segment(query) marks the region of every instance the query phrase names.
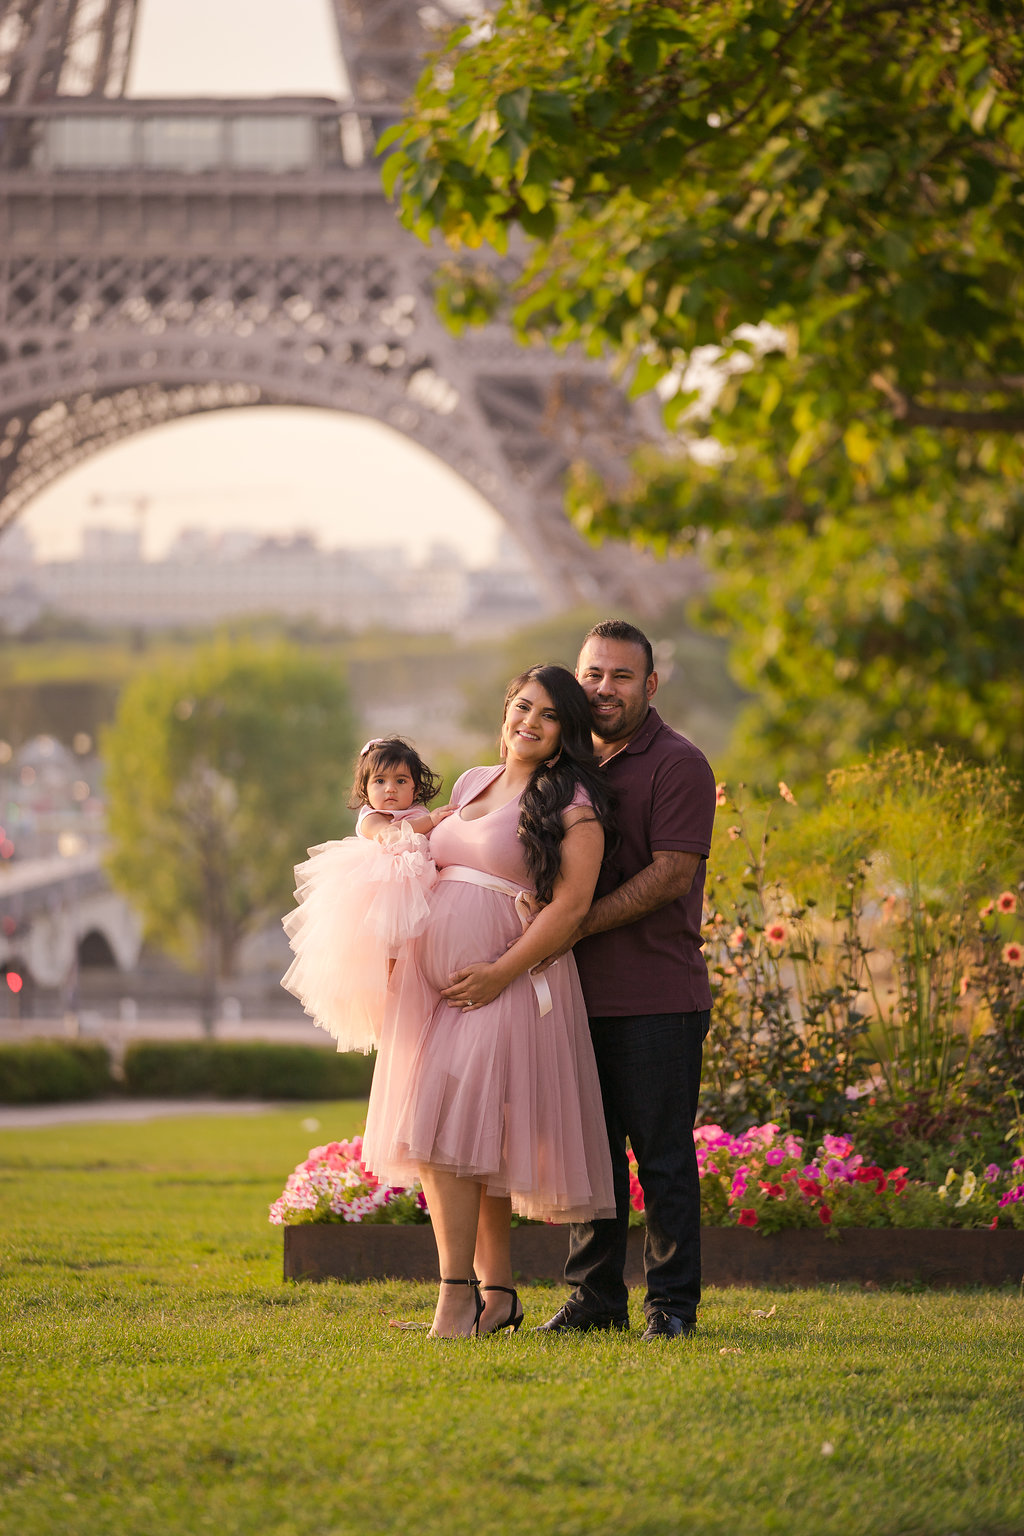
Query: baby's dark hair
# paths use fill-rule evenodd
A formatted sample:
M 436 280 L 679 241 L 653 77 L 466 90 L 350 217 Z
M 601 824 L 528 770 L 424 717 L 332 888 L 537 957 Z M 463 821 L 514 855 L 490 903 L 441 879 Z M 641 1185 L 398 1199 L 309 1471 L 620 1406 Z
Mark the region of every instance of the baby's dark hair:
M 433 773 L 410 744 L 398 737 L 372 739 L 364 746 L 356 760 L 352 789 L 348 803 L 350 808 L 356 809 L 368 803 L 367 786 L 371 777 L 384 770 L 407 766 L 414 783 L 413 803 L 426 804 L 438 794 L 443 781 L 442 777 Z

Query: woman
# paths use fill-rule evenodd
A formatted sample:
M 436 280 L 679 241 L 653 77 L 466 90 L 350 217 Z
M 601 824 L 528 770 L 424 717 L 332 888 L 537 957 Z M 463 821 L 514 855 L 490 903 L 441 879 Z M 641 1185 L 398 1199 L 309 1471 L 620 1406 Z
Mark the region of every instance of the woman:
M 433 831 L 430 847 L 439 871 L 426 930 L 400 956 L 393 979 L 370 1099 L 363 1149 L 365 1163 L 379 1178 L 400 1183 L 420 1177 L 431 1213 L 442 1280 L 431 1333 L 448 1338 L 519 1327 L 523 1314 L 511 1279 L 510 1213 L 565 1222 L 613 1214 L 610 1160 L 596 1068 L 575 963 L 568 954 L 535 978 L 530 969 L 560 948 L 589 907 L 603 854 L 610 802 L 592 750 L 589 705 L 571 673 L 558 666 L 535 666 L 512 682 L 505 698 L 499 765 L 471 769 L 458 780 L 451 795 L 453 814 Z

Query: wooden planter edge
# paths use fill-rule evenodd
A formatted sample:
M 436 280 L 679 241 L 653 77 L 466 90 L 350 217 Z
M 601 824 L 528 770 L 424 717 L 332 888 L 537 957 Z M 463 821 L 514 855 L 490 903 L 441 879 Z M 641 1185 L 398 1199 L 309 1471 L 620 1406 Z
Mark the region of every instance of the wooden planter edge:
M 933 1286 L 1024 1284 L 1024 1230 L 899 1229 L 839 1229 L 832 1235 L 802 1228 L 764 1236 L 743 1228 L 704 1228 L 702 1232 L 703 1281 L 706 1286 L 801 1286 L 847 1282 L 866 1284 L 918 1283 Z M 436 1247 L 430 1226 L 312 1223 L 284 1228 L 284 1279 L 289 1280 L 437 1280 Z M 568 1238 L 566 1227 L 526 1226 L 513 1229 L 513 1268 L 519 1282 L 562 1281 Z M 643 1229 L 630 1229 L 625 1279 L 630 1286 L 643 1285 Z

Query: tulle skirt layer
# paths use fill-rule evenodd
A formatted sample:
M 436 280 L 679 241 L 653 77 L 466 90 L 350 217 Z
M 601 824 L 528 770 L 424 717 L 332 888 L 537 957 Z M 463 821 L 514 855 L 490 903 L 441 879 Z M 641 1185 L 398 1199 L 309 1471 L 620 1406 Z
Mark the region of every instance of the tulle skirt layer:
M 337 1041 L 338 1051 L 359 1050 L 366 1053 L 376 1047 L 385 1008 L 390 961 L 405 942 L 421 931 L 429 915 L 429 893 L 437 876 L 427 840 L 404 825 L 390 846 L 356 836 L 311 848 L 309 860 L 296 867 L 296 908 L 282 920 L 295 957 L 281 984 L 299 998 L 306 1012 Z
M 519 977 L 489 1005 L 464 1013 L 447 1005 L 438 995 L 453 971 L 470 962 L 496 959 L 522 930 L 512 899 L 501 893 L 455 880 L 440 882 L 431 893 L 431 922 L 400 956 L 390 988 L 363 1141 L 363 1160 L 379 1178 L 399 1184 L 415 1178 L 421 1163 L 479 1179 L 491 1195 L 511 1196 L 514 1210 L 523 1216 L 564 1222 L 614 1214 L 611 1167 L 597 1071 L 574 960 L 565 956 L 545 973 L 552 993 L 553 1009 L 542 1016 L 531 978 Z

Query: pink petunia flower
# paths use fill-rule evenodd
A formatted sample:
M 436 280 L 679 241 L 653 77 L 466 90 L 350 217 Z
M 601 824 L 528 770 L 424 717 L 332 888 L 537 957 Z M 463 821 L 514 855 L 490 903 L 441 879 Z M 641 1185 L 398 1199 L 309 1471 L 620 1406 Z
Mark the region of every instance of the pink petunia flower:
M 787 930 L 785 925 L 780 922 L 774 922 L 767 927 L 765 931 L 765 936 L 768 942 L 773 945 L 780 945 L 786 942 L 787 934 Z
M 984 1170 L 983 1177 L 986 1182 L 993 1182 L 998 1179 L 1001 1173 L 1000 1167 L 993 1162 L 986 1166 Z
M 768 1166 L 775 1167 L 781 1165 L 785 1160 L 786 1154 L 783 1148 L 777 1147 L 769 1147 L 765 1153 L 765 1162 Z
M 1011 914 L 1017 911 L 1017 899 L 1016 894 L 1012 891 L 1008 890 L 1001 893 L 997 899 L 996 905 L 1000 913 L 1005 914 Z
M 1024 963 L 1024 948 L 1019 943 L 1011 941 L 1003 946 L 1002 953 L 1002 959 L 1004 963 L 1014 968 L 1020 968 Z

